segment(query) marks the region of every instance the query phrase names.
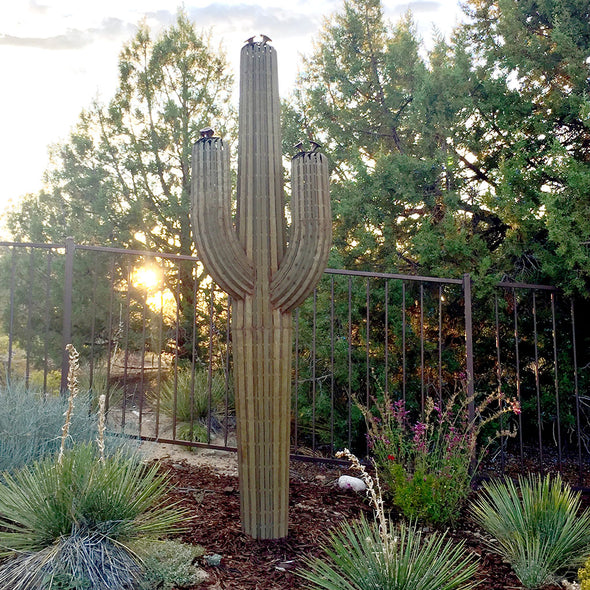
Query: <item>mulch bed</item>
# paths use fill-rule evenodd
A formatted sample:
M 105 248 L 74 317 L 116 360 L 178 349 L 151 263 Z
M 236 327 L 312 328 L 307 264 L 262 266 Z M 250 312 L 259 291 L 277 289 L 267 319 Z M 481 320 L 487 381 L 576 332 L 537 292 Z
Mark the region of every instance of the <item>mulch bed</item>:
M 219 566 L 207 565 L 204 560 L 200 565 L 209 575 L 209 581 L 199 587 L 211 590 L 289 590 L 305 588 L 305 582 L 294 573 L 303 564 L 306 557 L 322 555 L 321 542 L 328 530 L 346 520 L 356 519 L 362 513 L 370 515 L 372 511 L 364 495 L 338 489 L 335 484 L 339 475 L 347 472 L 333 467 L 302 464 L 293 465 L 291 473 L 290 502 L 290 525 L 288 538 L 271 541 L 256 541 L 242 533 L 240 525 L 238 478 L 220 474 L 210 468 L 180 463 L 162 462 L 163 467 L 170 470 L 174 487 L 169 499 L 179 502 L 195 515 L 188 531 L 181 536 L 183 541 L 204 546 L 207 555 L 217 554 L 222 556 Z M 477 579 L 481 581 L 480 588 L 487 590 L 515 590 L 523 588 L 506 563 L 483 545 L 481 532 L 465 518 L 449 534 L 455 540 L 465 540 L 466 548 L 481 557 Z M 557 586 L 545 590 L 558 590 Z

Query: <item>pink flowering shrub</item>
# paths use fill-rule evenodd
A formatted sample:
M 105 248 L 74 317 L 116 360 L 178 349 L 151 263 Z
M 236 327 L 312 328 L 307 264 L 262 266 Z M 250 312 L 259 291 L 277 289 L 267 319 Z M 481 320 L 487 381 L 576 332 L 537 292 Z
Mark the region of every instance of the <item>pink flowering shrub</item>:
M 489 396 L 475 407 L 474 418 L 470 420 L 468 409 L 470 400 L 460 386 L 442 407 L 431 398 L 427 398 L 423 414 L 418 421 L 412 422 L 403 400 L 393 401 L 386 396 L 381 403 L 375 400 L 372 409 L 362 408 L 368 427 L 368 442 L 379 476 L 388 487 L 392 502 L 402 514 L 411 519 L 416 519 L 434 526 L 447 525 L 455 521 L 470 490 L 474 467 L 494 437 L 478 445 L 482 428 L 506 412 L 520 412 L 518 404 L 512 400 L 502 399 L 497 395 Z M 496 432 L 496 437 L 501 435 L 515 436 L 513 431 Z

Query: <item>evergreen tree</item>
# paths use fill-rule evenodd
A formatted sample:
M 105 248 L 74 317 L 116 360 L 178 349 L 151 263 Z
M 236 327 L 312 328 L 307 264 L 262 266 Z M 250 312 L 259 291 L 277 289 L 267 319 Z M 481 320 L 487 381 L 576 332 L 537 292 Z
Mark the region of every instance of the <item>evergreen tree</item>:
M 342 11 L 325 24 L 314 53 L 306 59 L 298 88 L 286 110 L 286 141 L 294 141 L 293 124 L 306 126 L 309 134 L 324 140 L 334 167 L 333 192 L 335 217 L 335 262 L 345 266 L 457 276 L 467 271 L 483 278 L 555 282 L 570 289 L 585 288 L 590 270 L 587 243 L 590 238 L 588 147 L 588 87 L 589 24 L 587 3 L 576 0 L 533 2 L 476 0 L 467 5 L 472 22 L 459 28 L 449 43 L 439 38 L 429 53 L 422 48 L 409 16 L 393 27 L 384 22 L 379 0 L 346 0 Z
M 211 48 L 210 37 L 198 35 L 192 22 L 181 12 L 174 23 L 154 39 L 145 24 L 140 26 L 134 38 L 124 46 L 119 59 L 119 85 L 114 97 L 105 105 L 95 104 L 83 111 L 67 142 L 53 148 L 51 169 L 46 173 L 46 187 L 37 194 L 28 195 L 9 217 L 8 226 L 16 240 L 39 242 L 62 243 L 70 235 L 76 243 L 155 251 L 194 256 L 190 217 L 190 161 L 192 145 L 199 137 L 199 129 L 211 125 L 221 135 L 232 137 L 232 111 L 229 100 L 232 89 L 232 80 L 224 54 Z M 174 295 L 185 329 L 180 331 L 181 347 L 184 335 L 190 339 L 194 315 L 194 288 L 206 275 L 190 261 L 180 260 L 165 269 L 164 283 Z M 96 257 L 84 262 L 83 277 L 90 272 L 110 279 L 119 291 L 130 290 L 128 261 L 112 270 L 108 259 Z M 93 300 L 90 290 L 93 281 L 82 278 L 76 283 L 78 301 Z M 78 328 L 81 333 L 88 328 L 89 314 L 82 314 Z M 53 272 L 63 272 L 54 264 Z M 40 267 L 37 274 L 44 275 Z

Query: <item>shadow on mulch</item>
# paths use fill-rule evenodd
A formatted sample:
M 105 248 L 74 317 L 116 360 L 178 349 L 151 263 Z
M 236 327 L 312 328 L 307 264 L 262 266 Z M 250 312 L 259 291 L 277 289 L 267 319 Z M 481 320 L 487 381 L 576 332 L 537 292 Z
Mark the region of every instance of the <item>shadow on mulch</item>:
M 293 465 L 291 473 L 289 514 L 290 518 L 289 534 L 285 539 L 269 541 L 256 541 L 242 533 L 239 518 L 239 497 L 238 478 L 219 474 L 210 468 L 182 463 L 163 462 L 162 467 L 169 470 L 175 487 L 170 494 L 170 500 L 179 502 L 195 515 L 188 531 L 181 536 L 183 541 L 204 546 L 207 555 L 217 554 L 222 556 L 220 566 L 209 566 L 204 562 L 199 564 L 209 575 L 209 581 L 198 587 L 213 590 L 292 590 L 305 588 L 305 582 L 294 573 L 302 566 L 306 557 L 322 555 L 321 542 L 326 532 L 340 523 L 358 518 L 361 513 L 368 515 L 373 513 L 364 495 L 338 489 L 336 483 L 338 476 L 346 471 L 331 466 Z M 509 567 L 500 557 L 488 551 L 483 543 L 481 531 L 465 518 L 448 535 L 455 541 L 465 540 L 466 549 L 481 557 L 477 578 L 481 583 L 479 587 L 486 590 L 521 590 L 522 586 Z M 544 590 L 559 590 L 557 586 Z

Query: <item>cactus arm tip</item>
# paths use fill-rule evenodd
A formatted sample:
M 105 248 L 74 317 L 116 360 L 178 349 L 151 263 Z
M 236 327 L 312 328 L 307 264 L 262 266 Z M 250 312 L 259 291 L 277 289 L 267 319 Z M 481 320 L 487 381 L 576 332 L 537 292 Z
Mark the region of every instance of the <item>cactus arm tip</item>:
M 290 311 L 302 303 L 313 289 L 321 277 L 326 265 L 331 245 L 331 214 L 329 190 L 329 176 L 327 160 L 323 154 L 315 152 L 306 152 L 296 156 L 292 163 L 292 236 L 281 264 L 271 283 L 271 297 L 273 305 L 285 312 Z
M 252 292 L 254 285 L 254 270 L 240 243 L 232 221 L 229 167 L 229 151 L 226 144 L 219 138 L 202 138 L 193 145 L 193 162 L 191 200 L 191 215 L 193 223 L 194 239 L 200 257 L 207 271 L 219 286 L 234 298 L 239 299 Z

